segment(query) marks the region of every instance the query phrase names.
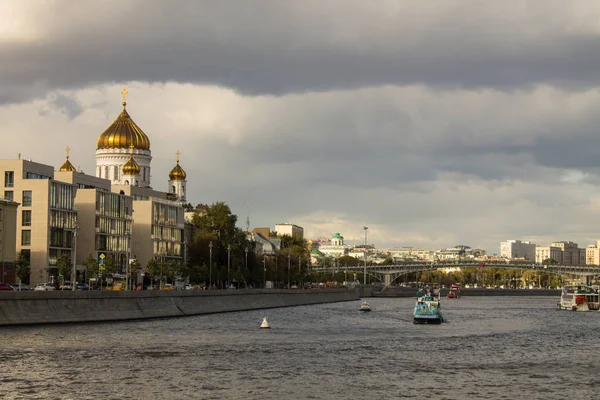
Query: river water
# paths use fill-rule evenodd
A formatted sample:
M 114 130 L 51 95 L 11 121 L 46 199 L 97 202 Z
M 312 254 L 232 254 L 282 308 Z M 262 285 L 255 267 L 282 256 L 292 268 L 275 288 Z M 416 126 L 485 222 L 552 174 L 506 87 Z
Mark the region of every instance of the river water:
M 203 316 L 130 322 L 0 328 L 0 398 L 13 399 L 379 399 L 387 398 L 446 399 L 591 399 L 599 393 L 600 312 L 581 313 L 556 310 L 557 297 L 464 297 L 456 300 L 442 299 L 442 309 L 447 322 L 440 325 L 413 325 L 411 316 L 414 300 L 405 298 L 370 298 L 372 313 L 359 314 L 360 301 Z M 259 330 L 263 315 L 267 314 L 272 330 Z

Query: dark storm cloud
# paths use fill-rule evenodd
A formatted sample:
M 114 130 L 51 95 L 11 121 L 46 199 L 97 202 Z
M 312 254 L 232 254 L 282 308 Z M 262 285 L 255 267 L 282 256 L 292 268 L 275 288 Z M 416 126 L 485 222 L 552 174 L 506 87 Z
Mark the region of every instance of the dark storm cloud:
M 304 1 L 244 1 L 150 2 L 130 0 L 112 3 L 59 2 L 48 8 L 42 7 L 32 20 L 39 37 L 31 42 L 3 40 L 0 45 L 3 60 L 0 76 L 3 82 L 10 82 L 11 87 L 0 86 L 0 102 L 19 101 L 36 94 L 13 89 L 39 81 L 37 95 L 49 88 L 71 88 L 103 83 L 129 81 L 210 83 L 232 88 L 246 94 L 277 94 L 393 84 L 398 85 L 417 83 L 446 86 L 511 88 L 543 82 L 571 86 L 597 85 L 600 80 L 600 41 L 597 35 L 585 30 L 571 32 L 564 27 L 573 24 L 572 3 L 555 1 L 516 1 L 509 5 L 471 1 L 439 1 L 436 6 L 412 2 Z

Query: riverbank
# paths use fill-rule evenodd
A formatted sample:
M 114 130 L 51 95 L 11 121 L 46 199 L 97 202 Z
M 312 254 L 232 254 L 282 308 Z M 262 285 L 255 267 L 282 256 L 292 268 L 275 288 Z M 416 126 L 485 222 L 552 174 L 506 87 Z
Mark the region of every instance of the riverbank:
M 0 292 L 0 326 L 15 325 L 113 321 L 173 317 L 296 306 L 357 300 L 370 294 L 360 289 L 354 290 L 336 289 L 292 290 L 256 289 L 209 291 L 92 291 Z
M 461 296 L 552 296 L 559 298 L 561 293 L 560 289 L 498 289 L 476 288 L 461 288 Z M 372 292 L 371 297 L 416 297 L 416 288 L 395 287 L 391 287 L 384 290 Z M 441 296 L 446 297 L 448 293 L 448 288 L 441 289 Z

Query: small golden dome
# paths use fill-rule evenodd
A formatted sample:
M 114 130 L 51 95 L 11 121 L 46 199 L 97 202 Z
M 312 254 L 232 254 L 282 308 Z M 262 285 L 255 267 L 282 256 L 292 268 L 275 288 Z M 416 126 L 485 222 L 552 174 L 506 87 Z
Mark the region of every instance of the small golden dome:
M 67 158 L 66 160 L 60 168 L 59 171 L 62 172 L 76 172 L 76 170 L 75 168 L 69 160 L 67 156 Z
M 181 154 L 178 150 L 176 153 L 177 158 L 177 162 L 175 167 L 173 168 L 169 174 L 169 179 L 172 180 L 185 180 L 187 176 L 185 172 L 179 164 L 179 155 Z
M 69 151 L 71 150 L 68 146 L 65 148 L 66 154 L 66 159 L 62 166 L 60 167 L 59 171 L 62 172 L 76 172 L 76 170 L 69 160 Z
M 97 149 L 106 149 L 129 148 L 132 144 L 136 150 L 150 150 L 150 143 L 149 139 L 146 135 L 131 118 L 125 108 L 127 102 L 123 101 L 123 110 L 117 118 L 99 137 L 97 141 Z M 122 94 L 126 95 L 126 89 Z
M 169 174 L 170 181 L 171 180 L 185 180 L 187 175 L 186 174 L 186 173 L 179 164 L 178 162 L 174 168 L 173 168 Z
M 134 159 L 132 155 L 131 155 L 128 161 L 122 168 L 122 173 L 125 175 L 139 175 L 140 171 L 141 171 L 140 167 Z

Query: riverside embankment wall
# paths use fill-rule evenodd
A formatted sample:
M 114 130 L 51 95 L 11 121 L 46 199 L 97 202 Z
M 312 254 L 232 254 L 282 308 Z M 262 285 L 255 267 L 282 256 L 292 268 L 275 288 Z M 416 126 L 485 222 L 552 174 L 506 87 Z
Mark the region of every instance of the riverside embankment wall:
M 476 288 L 463 288 L 461 291 L 461 296 L 542 296 L 553 296 L 560 297 L 561 291 L 558 289 L 498 289 Z M 416 297 L 416 288 L 392 287 L 379 291 L 373 291 L 371 297 Z M 448 288 L 441 289 L 441 296 L 443 297 L 447 296 Z
M 370 294 L 366 292 L 362 290 L 328 289 L 304 290 L 280 290 L 266 289 L 214 291 L 74 291 L 22 292 L 0 292 L 0 326 L 54 323 L 113 321 L 185 316 L 306 305 L 357 300 Z

